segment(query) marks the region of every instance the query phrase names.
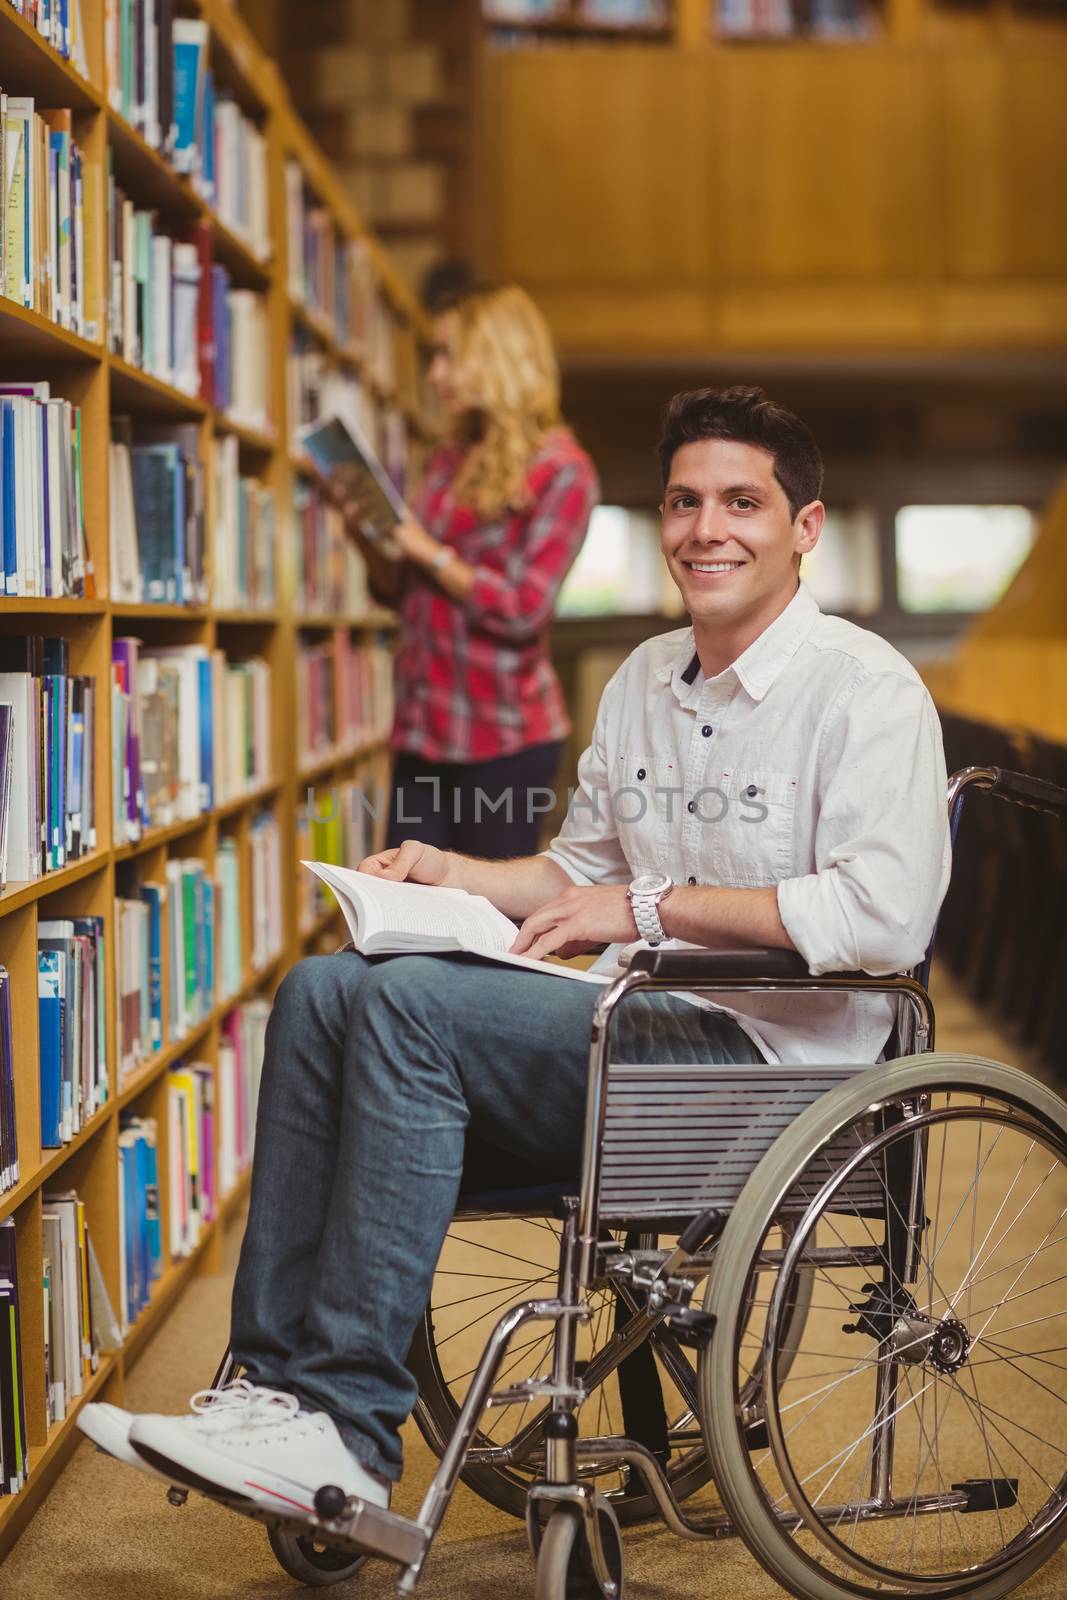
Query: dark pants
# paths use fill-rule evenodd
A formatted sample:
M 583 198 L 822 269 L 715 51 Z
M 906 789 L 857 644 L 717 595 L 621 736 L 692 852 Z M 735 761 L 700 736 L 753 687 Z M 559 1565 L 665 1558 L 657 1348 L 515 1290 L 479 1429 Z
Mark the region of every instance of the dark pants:
M 553 790 L 562 744 L 554 742 L 531 746 L 512 755 L 482 762 L 438 764 L 401 751 L 395 759 L 387 847 L 392 848 L 410 839 L 484 859 L 507 859 L 537 853 L 544 818 L 554 807 Z
M 600 988 L 458 956 L 406 956 L 368 961 L 352 951 L 300 961 L 278 989 L 268 1028 L 256 1127 L 251 1202 L 232 1303 L 231 1349 L 255 1382 L 296 1394 L 305 1404 L 332 1415 L 352 1452 L 372 1470 L 398 1479 L 402 1462 L 399 1430 L 417 1395 L 404 1360 L 429 1295 L 438 1256 L 459 1192 L 468 1135 L 550 1180 L 578 1175 L 592 1013 Z M 760 1054 L 732 1017 L 695 1008 L 670 994 L 630 997 L 620 1010 L 612 1059 L 639 1062 L 755 1062 Z

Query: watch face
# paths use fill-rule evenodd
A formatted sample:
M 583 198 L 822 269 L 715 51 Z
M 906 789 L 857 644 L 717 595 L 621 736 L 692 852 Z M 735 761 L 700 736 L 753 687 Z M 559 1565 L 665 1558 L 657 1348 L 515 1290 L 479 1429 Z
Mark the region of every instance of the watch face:
M 662 873 L 646 873 L 640 875 L 633 880 L 630 887 L 632 893 L 639 894 L 654 893 L 664 891 L 672 885 L 670 877 Z

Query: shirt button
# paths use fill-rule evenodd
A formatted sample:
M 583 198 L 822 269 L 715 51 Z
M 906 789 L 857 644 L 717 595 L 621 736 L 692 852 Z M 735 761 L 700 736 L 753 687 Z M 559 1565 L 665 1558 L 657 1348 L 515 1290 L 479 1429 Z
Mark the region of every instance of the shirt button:
M 687 811 L 690 813 L 694 813 L 696 809 L 695 802 L 694 800 L 690 800 L 687 804 Z
M 713 732 L 713 726 L 706 724 L 701 727 L 701 732 L 704 737 L 710 737 Z
M 687 880 L 688 884 L 691 886 L 695 886 L 697 883 L 697 877 L 690 875 Z
M 753 798 L 760 792 L 756 784 L 750 784 L 747 788 L 745 792 L 748 797 Z
M 638 769 L 636 775 L 638 780 L 644 780 L 646 776 L 646 769 L 642 767 Z

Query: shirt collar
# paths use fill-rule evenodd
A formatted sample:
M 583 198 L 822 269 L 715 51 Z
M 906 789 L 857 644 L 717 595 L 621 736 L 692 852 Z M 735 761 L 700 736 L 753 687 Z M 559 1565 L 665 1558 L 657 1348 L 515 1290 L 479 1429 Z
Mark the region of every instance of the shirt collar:
M 710 682 L 720 681 L 732 673 L 752 699 L 760 702 L 806 637 L 820 614 L 820 607 L 802 582 L 792 599 L 783 611 L 753 642 L 732 665 Z M 656 676 L 662 682 L 672 681 L 679 699 L 686 699 L 695 683 L 701 681 L 699 658 L 695 650 L 694 634 L 690 627 L 684 634 L 671 658 L 658 669 Z

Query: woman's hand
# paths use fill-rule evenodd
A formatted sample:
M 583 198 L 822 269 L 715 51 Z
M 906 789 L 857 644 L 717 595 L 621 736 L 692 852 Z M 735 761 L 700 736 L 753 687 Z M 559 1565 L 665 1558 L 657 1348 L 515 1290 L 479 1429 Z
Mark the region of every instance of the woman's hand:
M 421 523 L 412 518 L 396 525 L 391 531 L 391 536 L 404 555 L 421 566 L 428 567 L 445 547 L 428 533 Z
M 415 840 L 406 840 L 398 847 L 369 856 L 360 862 L 357 870 L 385 879 L 446 887 L 449 874 L 450 860 L 449 853 Z
M 597 947 L 617 942 L 629 942 L 639 937 L 625 886 L 567 887 L 561 894 L 541 907 L 524 921 L 511 952 L 540 959 L 552 954 L 566 958 Z

